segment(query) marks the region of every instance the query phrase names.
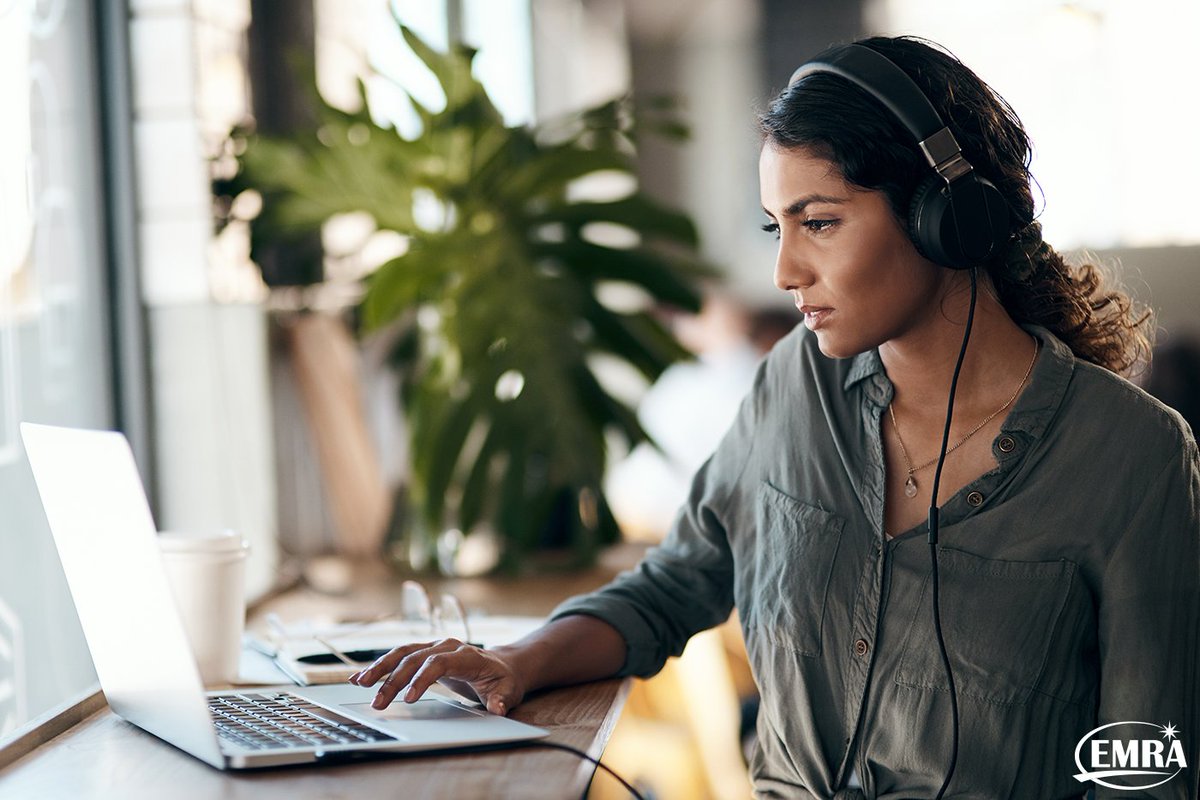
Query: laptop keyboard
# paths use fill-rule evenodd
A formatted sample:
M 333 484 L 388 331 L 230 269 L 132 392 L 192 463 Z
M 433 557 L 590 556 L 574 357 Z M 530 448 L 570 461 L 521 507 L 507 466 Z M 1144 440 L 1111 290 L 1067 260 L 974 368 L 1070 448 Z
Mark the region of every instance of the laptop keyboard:
M 285 747 L 317 747 L 395 741 L 393 737 L 293 695 L 285 693 L 240 693 L 208 697 L 209 708 L 220 739 L 239 748 L 258 750 Z

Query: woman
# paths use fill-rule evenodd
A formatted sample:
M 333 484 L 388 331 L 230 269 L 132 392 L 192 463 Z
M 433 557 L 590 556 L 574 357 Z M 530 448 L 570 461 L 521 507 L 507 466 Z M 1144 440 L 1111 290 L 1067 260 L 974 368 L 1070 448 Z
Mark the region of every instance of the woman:
M 375 703 L 413 701 L 436 679 L 478 696 L 492 713 L 507 713 L 529 690 L 613 676 L 654 674 L 697 631 L 721 623 L 736 604 L 762 700 L 752 775 L 759 796 L 913 798 L 938 796 L 958 742 L 948 797 L 1077 798 L 1093 786 L 1076 780 L 1075 744 L 1103 723 L 1136 720 L 1176 727 L 1189 763 L 1181 774 L 1140 796 L 1195 797 L 1199 750 L 1197 640 L 1200 616 L 1200 466 L 1195 442 L 1175 414 L 1117 376 L 1144 355 L 1150 321 L 1088 267 L 1070 269 L 1040 237 L 1030 189 L 1029 140 L 1011 109 L 960 62 L 915 39 L 871 38 L 859 43 L 902 68 L 944 119 L 977 175 L 995 187 L 986 200 L 1005 204 L 998 245 L 985 249 L 976 270 L 952 269 L 928 257 L 910 235 L 907 217 L 931 170 L 907 125 L 870 93 L 840 75 L 818 70 L 787 87 L 761 118 L 760 194 L 769 230 L 780 238 L 774 282 L 793 296 L 805 321 L 767 356 L 731 430 L 700 472 L 667 540 L 635 569 L 592 595 L 566 601 L 542 630 L 512 646 L 483 651 L 448 641 L 401 646 L 351 680 L 367 686 L 387 676 Z M 980 285 L 945 446 L 946 404 L 972 303 L 972 274 Z M 931 571 L 927 523 L 941 447 L 938 572 Z M 940 585 L 940 624 L 955 683 L 951 693 L 934 623 L 932 594 Z

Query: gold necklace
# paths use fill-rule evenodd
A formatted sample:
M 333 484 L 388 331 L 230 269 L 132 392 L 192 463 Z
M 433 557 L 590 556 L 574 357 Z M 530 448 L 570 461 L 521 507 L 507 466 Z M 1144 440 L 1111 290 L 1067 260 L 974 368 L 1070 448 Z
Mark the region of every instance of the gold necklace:
M 911 462 L 899 430 L 893 408 L 893 403 L 889 403 L 888 410 L 904 460 L 908 477 L 905 483 L 905 495 L 911 499 L 917 495 L 917 484 L 914 476 L 916 472 L 924 469 L 936 463 L 940 455 L 916 467 L 912 466 Z M 947 455 L 963 444 L 1013 403 L 1028 379 L 1036 360 L 1039 348 L 1035 341 L 1035 349 L 1033 358 L 1030 362 L 1024 376 L 1014 392 L 1002 406 L 988 416 L 973 429 L 946 450 Z

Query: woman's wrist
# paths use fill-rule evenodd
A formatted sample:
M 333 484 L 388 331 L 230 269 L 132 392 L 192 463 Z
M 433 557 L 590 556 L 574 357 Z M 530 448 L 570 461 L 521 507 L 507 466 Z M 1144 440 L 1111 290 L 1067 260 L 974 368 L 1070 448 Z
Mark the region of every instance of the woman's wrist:
M 611 677 L 619 671 L 625 660 L 626 648 L 624 639 L 614 627 L 594 616 L 574 615 L 554 620 L 516 643 L 494 648 L 495 653 L 507 663 L 527 692 L 555 686 L 569 685 Z
M 539 672 L 534 655 L 531 651 L 534 643 L 519 642 L 511 644 L 498 646 L 490 649 L 493 654 L 507 664 L 522 693 L 526 694 L 542 687 L 537 681 Z

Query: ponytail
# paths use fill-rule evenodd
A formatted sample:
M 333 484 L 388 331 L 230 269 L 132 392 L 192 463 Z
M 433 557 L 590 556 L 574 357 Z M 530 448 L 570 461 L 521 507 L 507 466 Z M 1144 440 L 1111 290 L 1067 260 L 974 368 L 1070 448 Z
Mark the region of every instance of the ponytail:
M 1041 238 L 1041 226 L 1035 221 L 1013 235 L 1007 251 L 987 267 L 1001 304 L 1016 322 L 1037 324 L 1047 329 L 1066 344 L 1077 357 L 1120 374 L 1131 374 L 1136 366 L 1148 364 L 1152 344 L 1154 320 L 1152 311 L 1138 304 L 1128 295 L 1115 286 L 1100 267 L 1091 263 L 1068 265 L 1060 254 Z

